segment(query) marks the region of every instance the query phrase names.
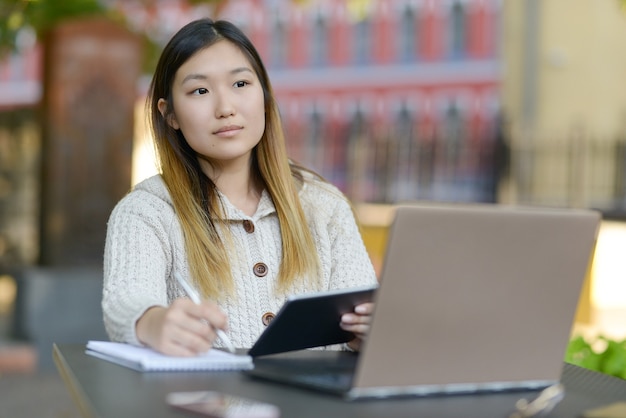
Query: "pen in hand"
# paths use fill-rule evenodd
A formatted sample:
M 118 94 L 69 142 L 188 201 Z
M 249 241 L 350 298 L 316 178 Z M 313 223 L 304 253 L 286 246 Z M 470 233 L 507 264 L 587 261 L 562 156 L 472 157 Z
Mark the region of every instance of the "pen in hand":
M 194 288 L 179 274 L 175 273 L 174 275 L 179 284 L 181 285 L 189 297 L 194 303 L 199 304 L 202 302 L 200 296 Z M 214 327 L 216 333 L 219 338 L 225 345 L 229 352 L 234 353 L 236 349 L 224 331 L 220 329 Z

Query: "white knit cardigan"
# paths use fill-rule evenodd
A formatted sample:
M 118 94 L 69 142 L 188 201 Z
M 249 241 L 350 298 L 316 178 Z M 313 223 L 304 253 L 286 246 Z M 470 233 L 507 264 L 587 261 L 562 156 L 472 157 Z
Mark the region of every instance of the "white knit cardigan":
M 157 175 L 141 182 L 116 205 L 109 219 L 104 255 L 104 279 L 102 304 L 105 327 L 111 339 L 139 345 L 135 330 L 135 323 L 147 309 L 153 306 L 166 306 L 177 298 L 186 296 L 173 278 L 174 271 L 189 278 L 189 270 L 181 227 L 167 189 L 161 177 Z M 273 203 L 268 193 L 264 191 L 257 210 L 253 216 L 248 216 L 233 206 L 225 196 L 221 195 L 236 247 L 229 251 L 236 293 L 218 304 L 228 317 L 228 334 L 235 346 L 243 348 L 251 347 L 265 327 L 261 318 L 268 312 L 276 313 L 284 303 L 285 295 L 277 295 L 274 288 L 282 254 L 280 227 Z M 290 294 L 376 285 L 376 276 L 347 199 L 333 185 L 309 178 L 298 193 L 320 258 L 324 278 L 315 285 L 309 283 L 290 290 Z M 267 275 L 257 278 L 252 267 L 260 262 L 267 266 Z M 246 219 L 254 224 L 254 232 L 248 233 L 242 225 Z

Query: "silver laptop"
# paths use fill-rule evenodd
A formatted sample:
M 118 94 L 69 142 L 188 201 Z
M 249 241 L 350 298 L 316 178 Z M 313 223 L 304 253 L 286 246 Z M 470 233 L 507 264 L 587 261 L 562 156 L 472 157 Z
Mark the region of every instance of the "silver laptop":
M 595 211 L 562 209 L 524 208 L 493 205 L 465 205 L 448 204 L 398 206 L 390 232 L 380 286 L 375 296 L 376 307 L 369 336 L 360 354 L 346 363 L 330 360 L 337 366 L 319 367 L 306 360 L 307 371 L 301 376 L 295 366 L 299 362 L 292 354 L 255 360 L 255 369 L 245 372 L 254 376 L 335 393 L 350 399 L 398 396 L 467 393 L 494 391 L 540 389 L 559 380 L 581 289 L 594 248 L 601 215 Z

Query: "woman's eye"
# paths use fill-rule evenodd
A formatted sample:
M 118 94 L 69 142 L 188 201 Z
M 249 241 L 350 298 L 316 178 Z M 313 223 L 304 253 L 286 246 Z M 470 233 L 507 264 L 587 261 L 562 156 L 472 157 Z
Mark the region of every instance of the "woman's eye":
M 199 88 L 192 91 L 192 94 L 200 95 L 208 93 L 208 89 L 204 88 Z
M 247 81 L 237 81 L 234 85 L 234 86 L 239 88 L 242 87 L 243 87 L 249 84 Z

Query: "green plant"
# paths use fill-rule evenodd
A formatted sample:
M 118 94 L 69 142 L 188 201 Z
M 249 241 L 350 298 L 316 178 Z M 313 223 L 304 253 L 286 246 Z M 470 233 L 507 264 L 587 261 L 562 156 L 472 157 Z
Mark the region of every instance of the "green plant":
M 577 336 L 571 340 L 568 346 L 565 357 L 566 362 L 606 374 L 624 379 L 626 379 L 626 340 L 617 341 L 603 336 L 599 336 L 592 340 L 588 340 L 581 336 Z
M 62 1 L 40 0 L 0 0 L 0 44 L 0 54 L 12 50 L 19 49 L 19 33 L 26 28 L 30 28 L 39 34 L 52 27 L 64 19 L 105 13 L 106 9 L 98 0 L 66 0 Z

